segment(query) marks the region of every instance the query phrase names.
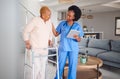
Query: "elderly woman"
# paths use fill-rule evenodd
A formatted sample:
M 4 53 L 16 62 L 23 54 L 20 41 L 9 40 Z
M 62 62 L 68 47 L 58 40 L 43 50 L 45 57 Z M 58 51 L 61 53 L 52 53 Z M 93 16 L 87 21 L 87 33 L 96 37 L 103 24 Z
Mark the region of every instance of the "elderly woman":
M 44 57 L 36 58 L 34 59 L 35 67 L 35 79 L 45 79 L 45 70 L 46 66 L 47 56 L 44 55 L 48 55 L 48 51 L 44 49 L 48 47 L 48 41 L 51 39 L 52 35 L 52 25 L 50 20 L 49 20 L 51 15 L 51 11 L 50 10 L 47 6 L 43 6 L 40 10 L 40 16 L 38 17 L 33 18 L 31 22 L 27 24 L 24 30 L 24 33 L 23 33 L 25 44 L 27 49 L 31 49 L 31 47 L 33 51 L 35 56 L 39 56 L 40 55 Z
M 56 36 L 60 35 L 60 40 L 58 52 L 59 54 L 58 53 L 59 57 L 59 78 L 61 79 L 63 72 L 64 67 L 67 59 L 68 58 L 69 67 L 68 74 L 68 78 L 66 79 L 76 79 L 76 69 L 78 57 L 78 42 L 80 42 L 81 38 L 84 34 L 82 28 L 76 21 L 78 21 L 81 16 L 81 10 L 79 9 L 80 8 L 74 5 L 73 5 L 69 7 L 68 10 L 66 21 L 64 21 L 60 22 L 60 23 L 57 27 L 55 31 L 54 25 L 52 29 L 54 35 Z M 67 37 L 68 33 L 72 30 L 75 30 L 81 32 L 77 35 L 78 34 L 73 35 L 74 38 L 69 38 Z M 57 73 L 55 79 L 58 79 L 58 76 Z

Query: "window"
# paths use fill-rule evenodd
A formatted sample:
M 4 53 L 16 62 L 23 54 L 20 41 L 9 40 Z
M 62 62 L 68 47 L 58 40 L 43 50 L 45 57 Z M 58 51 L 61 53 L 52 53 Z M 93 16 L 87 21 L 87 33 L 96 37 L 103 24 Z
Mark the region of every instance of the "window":
M 115 17 L 115 34 L 116 36 L 120 36 L 120 17 Z

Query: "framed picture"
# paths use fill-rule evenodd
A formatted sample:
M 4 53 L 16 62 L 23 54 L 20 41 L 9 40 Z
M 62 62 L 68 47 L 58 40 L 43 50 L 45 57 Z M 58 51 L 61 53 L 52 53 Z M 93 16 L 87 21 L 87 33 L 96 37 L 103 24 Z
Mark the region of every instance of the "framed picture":
M 115 34 L 116 36 L 120 36 L 120 17 L 115 17 Z

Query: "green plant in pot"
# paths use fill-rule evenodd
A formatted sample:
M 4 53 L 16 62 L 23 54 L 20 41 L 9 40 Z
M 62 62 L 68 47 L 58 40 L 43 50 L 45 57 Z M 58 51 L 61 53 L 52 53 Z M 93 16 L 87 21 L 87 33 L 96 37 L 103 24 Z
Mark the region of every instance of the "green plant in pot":
M 85 54 L 82 54 L 80 57 L 80 61 L 83 65 L 84 64 L 87 62 L 87 58 Z

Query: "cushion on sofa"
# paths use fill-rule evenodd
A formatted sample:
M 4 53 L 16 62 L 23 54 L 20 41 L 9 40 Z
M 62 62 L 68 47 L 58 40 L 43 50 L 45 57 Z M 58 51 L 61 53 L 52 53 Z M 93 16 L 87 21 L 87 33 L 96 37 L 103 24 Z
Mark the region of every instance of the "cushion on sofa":
M 108 50 L 110 50 L 109 40 L 105 39 L 90 39 L 88 45 L 88 47 L 98 48 Z
M 84 47 L 86 47 L 88 42 L 88 39 L 86 38 L 82 38 L 80 42 L 78 43 L 79 47 L 79 48 Z
M 109 61 L 105 61 L 105 59 L 103 63 L 107 65 L 115 67 L 120 68 L 120 64 L 118 63 L 111 62 Z
M 79 54 L 87 53 L 85 52 L 88 51 L 88 55 L 92 56 L 96 56 L 101 53 L 108 51 L 106 50 L 94 48 L 83 48 L 85 49 L 80 49 L 79 52 Z
M 97 58 L 98 57 L 104 60 L 116 63 L 120 63 L 120 53 L 113 51 L 109 51 L 104 53 L 98 54 Z
M 96 56 L 101 53 L 108 51 L 106 50 L 94 48 L 86 48 L 87 52 L 88 50 L 88 55 L 92 56 Z
M 120 54 L 120 41 L 118 40 L 111 40 L 111 50 L 114 51 L 119 52 Z

